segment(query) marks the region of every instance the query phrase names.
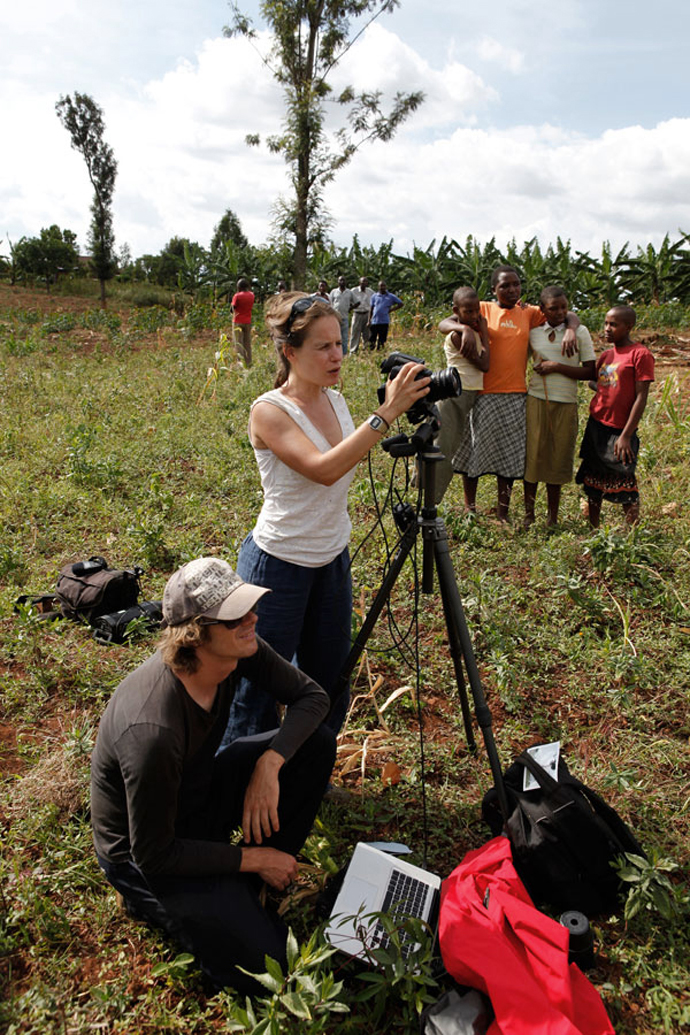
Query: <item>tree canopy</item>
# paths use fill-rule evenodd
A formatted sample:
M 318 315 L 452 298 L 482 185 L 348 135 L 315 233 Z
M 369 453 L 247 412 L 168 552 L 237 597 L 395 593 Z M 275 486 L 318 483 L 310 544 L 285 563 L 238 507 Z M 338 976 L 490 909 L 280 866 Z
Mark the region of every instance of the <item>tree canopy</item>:
M 105 305 L 105 282 L 114 276 L 117 268 L 112 220 L 112 203 L 117 167 L 112 149 L 103 139 L 104 130 L 103 111 L 89 95 L 74 92 L 74 100 L 68 95 L 56 102 L 56 111 L 61 122 L 70 134 L 72 147 L 81 153 L 85 161 L 90 181 L 94 190 L 94 196 L 91 208 L 92 218 L 89 231 L 89 245 L 92 263 L 101 286 L 101 302 Z
M 42 229 L 39 236 L 30 238 L 22 237 L 12 249 L 12 259 L 17 273 L 20 277 L 37 278 L 44 280 L 47 292 L 60 273 L 70 273 L 76 269 L 79 261 L 76 246 L 76 234 L 67 229 L 61 230 L 56 224 Z
M 327 218 L 323 201 L 323 188 L 366 142 L 390 140 L 402 123 L 423 101 L 423 92 L 396 93 L 388 110 L 383 111 L 381 91 L 357 93 L 350 85 L 335 96 L 329 80 L 335 68 L 372 21 L 399 6 L 399 0 L 261 0 L 261 15 L 273 34 L 272 48 L 263 61 L 284 90 L 285 113 L 281 132 L 266 139 L 269 150 L 282 155 L 290 167 L 293 195 L 289 202 L 279 201 L 276 209 L 278 229 L 294 240 L 293 273 L 295 286 L 304 287 L 306 278 L 308 248 L 314 240 L 322 240 Z M 251 22 L 233 2 L 231 25 L 223 29 L 227 36 L 240 35 L 252 39 L 257 36 Z M 346 124 L 329 137 L 326 130 L 326 100 L 336 102 L 343 109 Z M 352 36 L 350 23 L 356 19 L 364 19 Z M 259 144 L 259 135 L 251 134 L 246 138 L 249 144 Z
M 222 250 L 229 240 L 240 249 L 247 248 L 249 244 L 248 240 L 243 232 L 239 218 L 231 209 L 227 209 L 223 216 L 215 228 L 209 249 L 212 254 Z

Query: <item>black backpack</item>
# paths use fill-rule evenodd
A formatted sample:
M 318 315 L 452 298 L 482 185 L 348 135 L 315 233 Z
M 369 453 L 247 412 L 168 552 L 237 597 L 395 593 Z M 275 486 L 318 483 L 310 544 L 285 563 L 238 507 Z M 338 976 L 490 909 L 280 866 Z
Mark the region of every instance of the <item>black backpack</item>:
M 511 813 L 505 825 L 494 787 L 486 794 L 482 803 L 482 816 L 495 836 L 505 831 L 510 839 L 515 867 L 535 904 L 546 905 L 558 911 L 577 910 L 588 916 L 615 912 L 619 905 L 621 883 L 610 863 L 618 856 L 629 852 L 644 857 L 645 853 L 625 823 L 602 798 L 571 775 L 563 758 L 559 759 L 557 782 L 525 751 L 503 775 Z M 525 767 L 533 774 L 539 785 L 538 789 L 527 791 L 522 790 Z
M 63 616 L 92 625 L 99 617 L 130 608 L 137 604 L 140 590 L 139 579 L 143 570 L 138 567 L 123 570 L 111 569 L 103 557 L 95 556 L 87 560 L 68 565 L 62 568 L 58 577 L 56 594 Z

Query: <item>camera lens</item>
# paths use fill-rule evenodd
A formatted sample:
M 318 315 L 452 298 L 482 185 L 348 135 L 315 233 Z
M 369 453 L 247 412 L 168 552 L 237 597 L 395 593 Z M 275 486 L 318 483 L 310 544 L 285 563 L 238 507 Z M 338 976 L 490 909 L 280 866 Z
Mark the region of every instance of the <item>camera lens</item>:
M 450 366 L 449 368 L 432 373 L 429 388 L 429 392 L 425 399 L 432 403 L 461 395 L 461 381 L 457 370 Z

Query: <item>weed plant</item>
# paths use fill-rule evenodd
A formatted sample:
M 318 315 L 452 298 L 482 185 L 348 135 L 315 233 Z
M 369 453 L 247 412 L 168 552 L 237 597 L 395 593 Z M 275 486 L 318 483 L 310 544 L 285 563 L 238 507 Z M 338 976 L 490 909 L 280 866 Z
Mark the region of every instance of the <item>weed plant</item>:
M 0 312 L 0 520 L 0 728 L 2 753 L 0 889 L 1 1029 L 21 1033 L 171 1031 L 413 1032 L 423 1003 L 440 992 L 427 962 L 417 975 L 344 969 L 318 939 L 314 896 L 346 860 L 358 838 L 409 842 L 420 864 L 424 839 L 422 777 L 414 695 L 419 692 L 424 726 L 428 866 L 446 876 L 469 850 L 487 840 L 478 805 L 492 782 L 481 739 L 476 758 L 467 751 L 438 594 L 420 597 L 409 561 L 395 587 L 387 618 L 379 620 L 353 687 L 353 707 L 341 745 L 336 780 L 353 792 L 345 807 L 325 803 L 306 852 L 313 871 L 289 901 L 286 918 L 295 932 L 290 975 L 274 975 L 265 999 L 249 1004 L 230 993 L 208 996 L 193 960 L 121 913 L 93 858 L 88 817 L 88 757 L 99 715 L 117 683 L 153 650 L 150 637 L 102 648 L 79 625 L 45 621 L 31 606 L 12 611 L 18 594 L 52 590 L 63 563 L 100 553 L 114 565 L 142 564 L 144 598 L 157 600 L 173 568 L 202 553 L 216 553 L 232 562 L 261 505 L 259 479 L 245 429 L 250 402 L 273 382 L 274 356 L 259 323 L 252 370 L 244 371 L 219 336 L 230 331 L 228 312 L 198 305 L 181 316 L 167 308 L 70 311 L 22 309 L 13 295 L 12 307 Z M 463 516 L 458 479 L 443 503 L 451 553 L 504 765 L 531 742 L 559 739 L 571 769 L 612 803 L 636 831 L 649 859 L 627 859 L 620 873 L 631 891 L 618 916 L 597 924 L 598 965 L 591 975 L 620 1035 L 680 1032 L 690 1027 L 689 846 L 690 638 L 690 430 L 687 374 L 660 368 L 639 436 L 643 523 L 629 535 L 613 507 L 604 505 L 602 530 L 589 530 L 574 486 L 564 490 L 561 525 L 547 530 L 543 515 L 528 532 L 520 527 L 520 488 L 516 485 L 512 526 L 498 526 L 490 515 L 496 489 L 491 478 L 481 479 L 477 519 Z M 403 467 L 378 450 L 359 469 L 351 490 L 356 621 L 366 613 L 397 535 L 389 516 L 376 526 L 394 472 L 396 491 L 413 501 Z M 366 352 L 345 362 L 344 387 L 356 424 L 371 412 L 380 378 L 377 357 Z M 443 365 L 440 337 L 413 320 L 393 326 L 390 346 L 421 356 L 436 370 Z M 410 667 L 418 650 L 421 669 L 419 682 Z

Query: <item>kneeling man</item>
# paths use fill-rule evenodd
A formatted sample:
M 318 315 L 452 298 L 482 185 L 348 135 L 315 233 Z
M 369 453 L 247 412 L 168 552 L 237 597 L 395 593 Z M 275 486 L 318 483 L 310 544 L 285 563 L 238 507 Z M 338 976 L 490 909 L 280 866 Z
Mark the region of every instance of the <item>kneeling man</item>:
M 210 556 L 187 563 L 168 580 L 163 597 L 164 628 L 157 652 L 118 685 L 102 718 L 92 760 L 91 805 L 94 842 L 99 863 L 110 883 L 123 895 L 129 913 L 159 926 L 195 957 L 215 987 L 230 986 L 254 994 L 261 987 L 236 967 L 263 973 L 265 953 L 285 964 L 286 927 L 262 906 L 259 895 L 264 882 L 284 890 L 297 873 L 296 855 L 306 840 L 329 779 L 335 756 L 335 735 L 321 724 L 329 709 L 329 698 L 321 688 L 255 636 L 255 606 L 267 589 L 245 583 L 225 561 Z M 244 675 L 288 707 L 279 730 L 235 741 L 218 753 L 237 680 Z M 230 834 L 241 825 L 242 844 L 229 844 Z

